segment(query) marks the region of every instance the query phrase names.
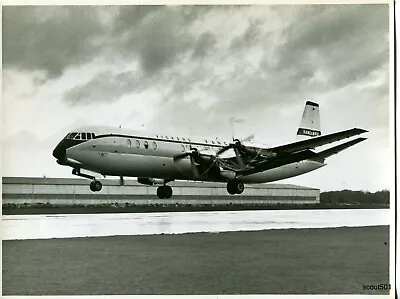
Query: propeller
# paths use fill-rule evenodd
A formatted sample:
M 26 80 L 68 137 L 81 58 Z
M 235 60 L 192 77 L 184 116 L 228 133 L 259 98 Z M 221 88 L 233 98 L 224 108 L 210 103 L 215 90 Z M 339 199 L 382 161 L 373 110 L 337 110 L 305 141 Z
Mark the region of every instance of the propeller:
M 174 156 L 173 159 L 175 162 L 183 159 L 189 156 L 192 158 L 200 156 L 199 155 L 199 153 L 197 149 L 195 148 L 191 148 L 191 150 L 187 152 Z
M 217 156 L 223 153 L 232 148 L 234 151 L 236 156 L 236 160 L 239 166 L 243 169 L 245 166 L 244 162 L 241 155 L 239 151 L 240 148 L 244 148 L 243 147 L 242 143 L 249 140 L 254 138 L 254 134 L 251 134 L 251 135 L 241 140 L 237 139 L 234 139 L 233 142 L 222 148 L 217 152 Z
M 198 148 L 191 148 L 191 150 L 182 154 L 178 155 L 173 157 L 174 162 L 180 161 L 181 160 L 189 156 L 193 172 L 193 174 L 195 177 L 199 177 L 199 174 L 195 159 L 199 157 L 200 154 L 199 153 L 197 149 Z
M 251 135 L 242 140 L 234 139 L 232 143 L 228 144 L 228 145 L 221 148 L 217 153 L 217 155 L 219 155 L 232 148 L 234 149 L 240 149 L 238 148 L 242 147 L 242 143 L 246 141 L 250 140 L 254 138 L 254 134 L 251 134 Z M 236 154 L 236 150 L 235 151 Z

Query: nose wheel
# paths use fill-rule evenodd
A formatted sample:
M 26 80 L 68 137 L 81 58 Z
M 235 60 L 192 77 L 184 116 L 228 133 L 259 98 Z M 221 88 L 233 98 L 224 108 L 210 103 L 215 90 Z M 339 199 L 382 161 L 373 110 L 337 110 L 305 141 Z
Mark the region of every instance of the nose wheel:
M 159 186 L 157 189 L 157 195 L 159 199 L 167 199 L 171 198 L 173 192 L 171 187 L 167 185 L 162 185 L 164 186 Z
M 228 193 L 232 195 L 236 194 L 240 194 L 243 193 L 244 189 L 244 184 L 242 182 L 235 180 L 231 180 L 233 181 L 229 181 L 227 185 L 227 189 Z
M 99 181 L 95 180 L 91 182 L 90 185 L 90 190 L 94 192 L 99 192 L 102 188 L 102 183 Z

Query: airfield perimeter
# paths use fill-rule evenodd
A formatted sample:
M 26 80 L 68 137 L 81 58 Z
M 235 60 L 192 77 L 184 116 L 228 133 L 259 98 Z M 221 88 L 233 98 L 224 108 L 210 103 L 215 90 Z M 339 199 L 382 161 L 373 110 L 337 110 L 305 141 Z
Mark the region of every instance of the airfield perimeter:
M 175 294 L 388 294 L 389 290 L 371 291 L 363 290 L 364 285 L 389 284 L 389 226 L 377 226 L 375 227 L 273 230 L 249 232 L 203 233 L 176 235 L 95 237 L 85 238 L 37 240 L 3 241 L 3 295 L 113 295 L 158 294 L 162 295 Z

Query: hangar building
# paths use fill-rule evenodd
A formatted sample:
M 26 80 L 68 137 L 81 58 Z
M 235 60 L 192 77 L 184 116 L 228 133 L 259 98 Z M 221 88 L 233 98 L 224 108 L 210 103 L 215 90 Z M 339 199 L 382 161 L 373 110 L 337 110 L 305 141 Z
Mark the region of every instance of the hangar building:
M 173 189 L 173 196 L 169 199 L 159 199 L 156 194 L 156 187 L 139 184 L 133 179 L 125 180 L 125 184 L 120 187 L 119 180 L 102 179 L 103 187 L 100 192 L 92 193 L 89 188 L 89 181 L 84 179 L 44 178 L 2 177 L 2 196 L 3 204 L 41 204 L 64 205 L 123 204 L 147 205 L 160 204 L 190 204 L 194 205 L 243 204 L 299 204 L 315 204 L 320 202 L 320 190 L 301 186 L 284 184 L 265 184 L 245 185 L 245 191 L 240 195 L 229 195 L 226 190 L 226 184 L 205 182 L 173 182 L 169 183 Z

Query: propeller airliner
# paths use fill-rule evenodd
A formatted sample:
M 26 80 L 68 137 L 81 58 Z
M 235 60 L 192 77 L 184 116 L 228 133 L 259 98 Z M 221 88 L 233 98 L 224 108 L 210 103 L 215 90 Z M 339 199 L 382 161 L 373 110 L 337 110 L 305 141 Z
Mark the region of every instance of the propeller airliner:
M 327 158 L 367 139 L 360 137 L 318 152 L 315 148 L 368 132 L 363 129 L 355 128 L 326 135 L 321 135 L 320 127 L 319 104 L 307 100 L 296 136 L 307 139 L 275 147 L 245 145 L 246 140 L 235 139 L 229 142 L 213 139 L 196 139 L 145 133 L 141 131 L 133 131 L 121 128 L 99 127 L 94 126 L 81 128 L 72 131 L 65 136 L 56 147 L 53 152 L 58 164 L 71 167 L 73 174 L 91 180 L 90 187 L 91 191 L 96 192 L 102 190 L 102 183 L 87 172 L 94 172 L 104 176 L 118 176 L 122 185 L 124 177 L 137 177 L 138 182 L 147 185 L 158 185 L 157 194 L 159 198 L 171 198 L 173 192 L 171 187 L 167 183 L 176 180 L 210 181 L 227 183 L 227 190 L 230 195 L 241 194 L 244 190 L 244 184 L 265 183 L 297 176 L 323 167 Z

